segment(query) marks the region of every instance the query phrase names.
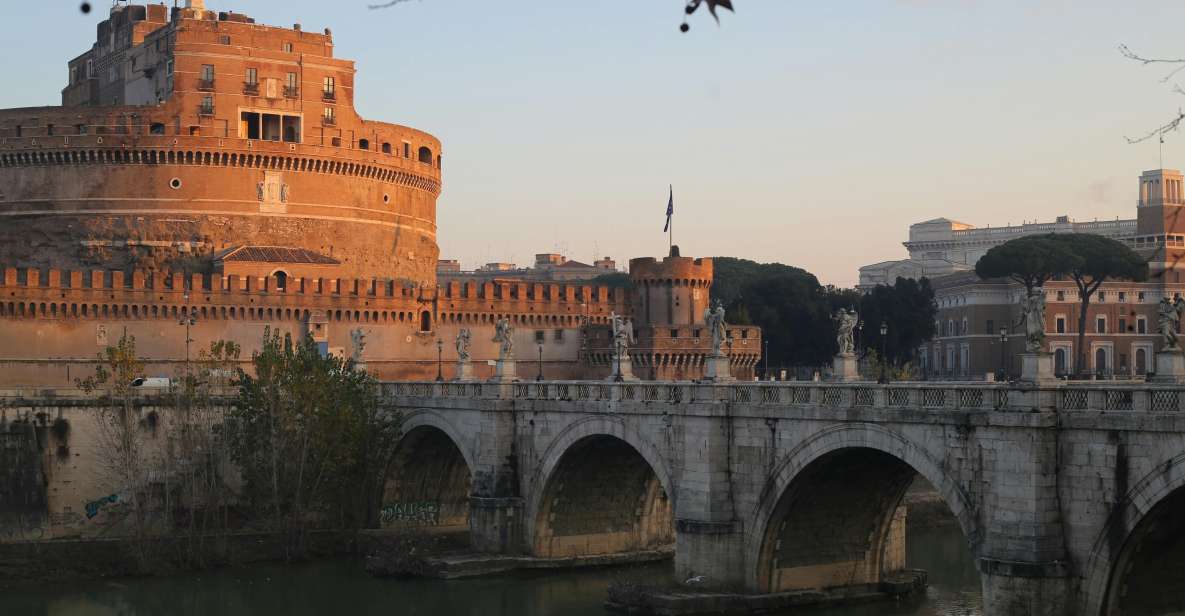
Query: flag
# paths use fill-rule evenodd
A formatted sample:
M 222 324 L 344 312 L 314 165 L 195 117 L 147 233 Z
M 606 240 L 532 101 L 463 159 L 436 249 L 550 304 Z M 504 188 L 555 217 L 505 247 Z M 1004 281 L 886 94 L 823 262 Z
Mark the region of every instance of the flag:
M 666 211 L 666 222 L 664 226 L 663 232 L 667 232 L 669 230 L 672 218 L 673 212 L 673 184 L 670 189 L 671 190 L 669 198 L 668 205 Z

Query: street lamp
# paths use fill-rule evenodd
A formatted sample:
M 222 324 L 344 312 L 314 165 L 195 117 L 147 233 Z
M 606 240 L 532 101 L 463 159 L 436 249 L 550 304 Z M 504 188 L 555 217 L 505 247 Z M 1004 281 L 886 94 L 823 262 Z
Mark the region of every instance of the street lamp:
M 764 347 L 764 369 L 765 379 L 768 381 L 772 380 L 770 376 L 769 369 L 769 353 L 768 349 L 769 343 L 768 339 L 763 341 Z
M 184 304 L 179 324 L 185 327 L 185 361 L 184 365 L 185 383 L 187 388 L 190 380 L 190 343 L 193 342 L 190 333 L 190 328 L 196 324 L 196 318 L 193 308 L 188 306 L 189 294 L 184 295 Z
M 442 355 L 443 343 L 442 339 L 438 338 L 436 345 L 438 349 L 438 373 L 435 380 L 438 382 L 443 382 L 442 365 Z
M 538 368 L 537 381 L 543 381 L 542 361 L 543 345 L 539 343 L 538 348 Z
M 1001 326 L 999 332 L 1000 336 L 1001 356 L 1000 367 L 1001 381 L 1007 378 L 1007 353 L 1006 346 L 1008 338 L 1007 327 Z
M 881 373 L 880 382 L 883 384 L 888 383 L 887 366 L 887 357 L 886 348 L 888 328 L 887 321 L 883 320 L 882 321 L 879 332 L 881 337 Z

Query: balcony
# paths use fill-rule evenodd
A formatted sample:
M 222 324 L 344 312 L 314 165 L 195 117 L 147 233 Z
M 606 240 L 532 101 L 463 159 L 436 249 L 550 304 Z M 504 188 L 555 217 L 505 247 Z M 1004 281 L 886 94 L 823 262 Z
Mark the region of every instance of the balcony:
M 293 99 L 299 98 L 299 88 L 294 86 L 283 86 L 283 97 Z
M 214 116 L 214 105 L 209 105 L 203 104 L 198 106 L 198 116 Z
M 259 82 L 244 82 L 243 87 L 243 94 L 253 96 L 258 96 L 260 92 Z
M 335 91 L 326 91 L 322 90 L 322 100 L 328 102 L 332 102 L 336 101 L 336 95 Z
M 323 126 L 336 126 L 336 118 L 331 116 L 321 116 L 321 122 Z
M 199 79 L 197 89 L 200 91 L 214 91 L 214 79 Z

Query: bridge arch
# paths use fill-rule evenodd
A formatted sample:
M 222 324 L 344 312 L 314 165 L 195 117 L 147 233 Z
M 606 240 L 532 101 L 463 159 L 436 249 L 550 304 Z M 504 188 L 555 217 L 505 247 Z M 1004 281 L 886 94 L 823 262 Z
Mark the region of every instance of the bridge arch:
M 873 582 L 890 563 L 903 561 L 904 553 L 890 554 L 886 547 L 895 539 L 904 546 L 904 522 L 894 515 L 912 480 L 919 474 L 940 493 L 959 525 L 973 555 L 977 554 L 981 534 L 972 503 L 964 489 L 926 452 L 900 434 L 873 424 L 846 424 L 826 428 L 798 445 L 777 465 L 760 496 L 749 523 L 745 546 L 747 587 L 763 593 L 799 587 L 820 587 Z M 809 529 L 816 524 L 832 533 L 826 536 L 810 534 Z M 780 563 L 795 571 L 783 579 Z M 818 562 L 826 545 L 828 562 Z M 817 537 L 819 545 L 805 545 Z M 837 521 L 836 511 L 847 515 Z
M 1081 613 L 1090 616 L 1116 616 L 1125 614 L 1177 612 L 1185 603 L 1185 544 L 1185 452 L 1161 463 L 1122 495 L 1092 545 L 1084 572 Z M 1140 600 L 1144 604 L 1132 606 L 1127 596 Z
M 419 410 L 407 414 L 401 426 L 401 437 L 388 463 L 380 506 L 379 523 L 382 528 L 430 527 L 451 531 L 467 531 L 469 527 L 469 499 L 472 485 L 474 464 L 471 444 L 459 437 L 459 431 L 444 417 L 435 411 Z
M 657 448 L 618 418 L 594 417 L 577 421 L 559 433 L 545 450 L 530 484 L 526 524 L 530 549 L 534 555 L 544 557 L 603 554 L 653 548 L 674 543 L 673 513 L 675 491 L 667 465 Z

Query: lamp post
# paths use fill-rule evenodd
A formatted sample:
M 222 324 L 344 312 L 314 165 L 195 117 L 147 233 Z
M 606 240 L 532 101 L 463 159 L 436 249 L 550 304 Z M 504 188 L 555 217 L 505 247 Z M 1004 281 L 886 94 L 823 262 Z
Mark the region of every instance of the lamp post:
M 537 381 L 543 381 L 542 361 L 543 345 L 539 343 L 538 348 L 538 368 Z
M 436 345 L 438 349 L 438 373 L 435 380 L 438 382 L 443 382 L 442 365 L 442 355 L 443 343 L 442 339 L 438 338 Z
M 1001 380 L 1006 380 L 1007 374 L 1007 351 L 1006 346 L 1008 338 L 1007 327 L 1001 326 L 999 331 L 1000 337 L 1001 356 L 1000 361 L 1000 368 Z
M 185 357 L 184 370 L 185 386 L 188 387 L 190 379 L 190 344 L 193 340 L 191 339 L 190 328 L 196 324 L 196 317 L 192 308 L 188 306 L 189 296 L 187 292 L 184 296 L 184 302 L 183 311 L 180 319 L 179 324 L 185 327 Z
M 772 379 L 769 372 L 769 353 L 768 349 L 769 345 L 769 340 L 763 340 L 764 349 L 763 353 L 764 357 L 764 370 L 765 380 L 769 381 L 773 380 Z
M 886 351 L 887 347 L 887 336 L 888 328 L 887 321 L 883 320 L 882 321 L 879 332 L 881 337 L 881 370 L 880 383 L 884 384 L 888 383 L 887 366 L 887 355 Z

